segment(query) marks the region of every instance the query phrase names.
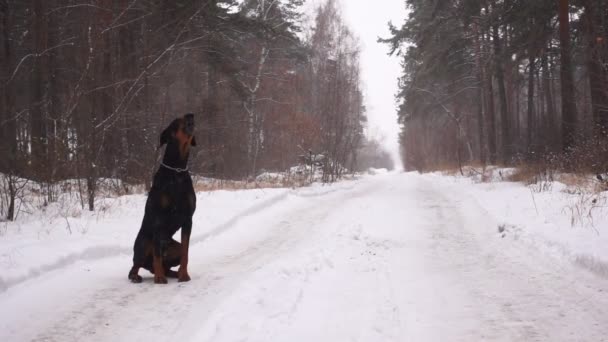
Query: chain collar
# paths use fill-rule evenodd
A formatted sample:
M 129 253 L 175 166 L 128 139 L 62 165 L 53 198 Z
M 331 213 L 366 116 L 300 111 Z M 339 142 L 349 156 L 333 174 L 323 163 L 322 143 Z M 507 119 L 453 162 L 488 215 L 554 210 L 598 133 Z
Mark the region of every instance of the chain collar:
M 183 168 L 177 168 L 171 167 L 167 165 L 162 162 L 161 161 L 161 166 L 165 167 L 167 169 L 174 171 L 178 173 L 188 172 L 188 167 L 181 169 Z

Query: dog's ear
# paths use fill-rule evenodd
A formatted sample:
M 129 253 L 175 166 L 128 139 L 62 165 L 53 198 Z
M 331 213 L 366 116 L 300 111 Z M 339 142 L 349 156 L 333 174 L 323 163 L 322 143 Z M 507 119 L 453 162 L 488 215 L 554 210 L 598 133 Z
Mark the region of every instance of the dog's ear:
M 193 135 L 191 141 L 191 146 L 193 146 L 193 147 L 197 145 L 196 140 L 196 139 Z
M 171 138 L 171 137 L 175 132 L 177 130 L 178 124 L 177 120 L 175 120 L 161 133 L 160 140 L 160 147 L 168 143 Z

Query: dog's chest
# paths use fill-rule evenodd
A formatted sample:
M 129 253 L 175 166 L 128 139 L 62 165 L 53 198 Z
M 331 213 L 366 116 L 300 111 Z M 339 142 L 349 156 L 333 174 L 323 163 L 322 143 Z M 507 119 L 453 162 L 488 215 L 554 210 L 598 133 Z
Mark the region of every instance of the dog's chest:
M 158 197 L 158 205 L 162 211 L 168 214 L 183 215 L 193 215 L 196 205 L 196 200 L 191 181 L 184 178 L 175 178 L 163 184 L 163 187 L 157 187 L 158 191 L 154 195 Z

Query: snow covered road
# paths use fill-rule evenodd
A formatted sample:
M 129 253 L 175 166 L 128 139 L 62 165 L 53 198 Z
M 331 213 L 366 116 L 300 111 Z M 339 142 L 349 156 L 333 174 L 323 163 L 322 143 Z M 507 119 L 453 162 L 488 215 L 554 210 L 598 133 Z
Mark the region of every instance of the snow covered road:
M 126 280 L 130 264 L 130 255 L 77 262 L 20 283 L 0 293 L 0 341 L 391 341 L 608 341 L 608 280 L 498 235 L 496 220 L 469 196 L 437 185 L 428 178 L 413 174 L 390 174 L 363 179 L 339 190 L 322 194 L 295 192 L 269 207 L 236 222 L 219 233 L 192 245 L 189 270 L 193 281 L 183 284 L 153 285 L 151 276 L 138 286 Z

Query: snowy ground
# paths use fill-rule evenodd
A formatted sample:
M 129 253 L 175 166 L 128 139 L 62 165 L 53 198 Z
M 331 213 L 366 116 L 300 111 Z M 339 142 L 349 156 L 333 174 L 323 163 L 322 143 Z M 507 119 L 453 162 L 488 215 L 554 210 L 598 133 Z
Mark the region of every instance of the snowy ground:
M 446 193 L 465 193 L 497 221 L 497 228 L 503 238 L 515 240 L 556 258 L 571 262 L 603 278 L 608 278 L 608 192 L 599 193 L 589 189 L 596 185 L 593 177 L 587 177 L 591 180 L 582 184 L 568 186 L 558 181 L 527 186 L 517 183 L 497 181 L 499 177 L 495 177 L 495 181 L 487 183 L 476 183 L 475 178 L 447 177 L 435 174 L 425 176 L 434 183 L 444 188 Z
M 608 275 L 606 271 L 608 223 L 600 210 L 594 222 L 572 226 L 566 208 L 576 203 L 577 197 L 560 192 L 559 185 L 550 193 L 530 194 L 529 188 L 511 183 L 473 184 L 468 180 L 438 175 L 381 174 L 327 187 L 199 193 L 189 268 L 192 281 L 184 284 L 154 285 L 150 276 L 138 285 L 129 283 L 126 277 L 130 264 L 130 248 L 143 214 L 144 196 L 129 196 L 109 201 L 105 213 L 93 215 L 43 215 L 1 228 L 0 254 L 0 341 L 437 341 L 608 341 Z M 70 222 L 72 234 L 65 227 Z

